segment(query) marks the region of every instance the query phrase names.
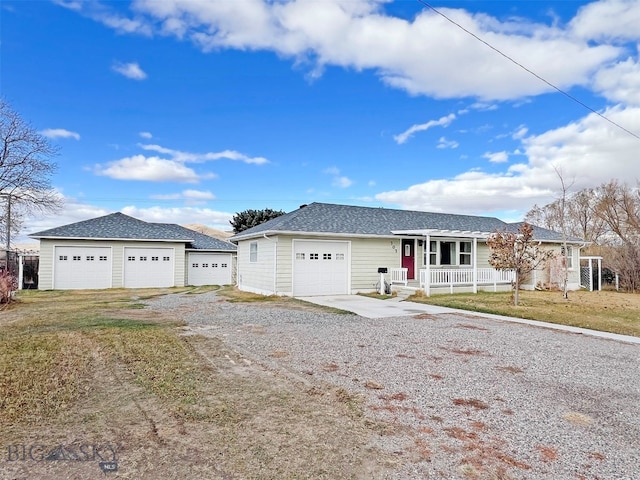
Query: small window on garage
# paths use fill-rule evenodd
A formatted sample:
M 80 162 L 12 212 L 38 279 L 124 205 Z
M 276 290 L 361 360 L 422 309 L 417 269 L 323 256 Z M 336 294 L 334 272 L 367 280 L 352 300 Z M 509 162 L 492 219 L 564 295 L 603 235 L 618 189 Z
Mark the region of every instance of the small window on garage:
M 250 245 L 250 262 L 254 263 L 258 261 L 258 243 L 256 242 L 251 242 Z
M 159 259 L 159 257 L 157 256 L 152 256 L 151 259 L 151 261 L 158 261 Z
M 212 266 L 212 268 L 217 268 L 218 266 L 218 264 L 217 263 L 213 263 Z
M 135 261 L 135 256 L 128 256 L 127 260 L 130 261 Z
M 313 253 L 309 254 L 309 259 L 312 260 L 318 260 L 319 258 L 319 254 L 317 253 Z
M 204 268 L 208 268 L 209 264 L 207 263 L 203 263 L 202 266 Z
M 227 268 L 227 264 L 226 263 L 222 263 L 221 266 L 223 268 Z
M 107 256 L 99 256 L 99 261 L 107 261 Z
M 94 261 L 94 256 L 86 256 L 86 261 Z
M 323 256 L 323 260 L 331 260 L 332 256 L 332 254 L 330 253 L 324 253 Z
M 75 261 L 79 261 L 81 260 L 81 256 L 73 256 L 73 260 Z
M 197 263 L 193 263 L 192 266 L 194 268 L 198 268 L 199 264 Z
M 147 261 L 147 257 L 145 256 L 141 256 L 140 259 L 140 261 Z
M 341 253 L 336 253 L 336 260 L 341 260 L 339 261 L 345 260 L 345 254 Z
M 66 255 L 61 255 L 60 257 L 59 255 L 59 259 L 60 261 L 64 261 L 68 260 L 68 257 Z
M 297 253 L 296 254 L 296 260 L 305 260 L 305 253 L 299 252 Z
M 164 256 L 163 259 L 163 261 L 170 261 L 170 257 L 168 256 Z

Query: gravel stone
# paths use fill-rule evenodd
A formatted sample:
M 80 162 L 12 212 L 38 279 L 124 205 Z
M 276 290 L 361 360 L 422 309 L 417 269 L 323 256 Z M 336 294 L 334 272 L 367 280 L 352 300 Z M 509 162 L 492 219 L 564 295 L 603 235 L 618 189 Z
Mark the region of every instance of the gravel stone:
M 454 314 L 376 319 L 259 304 L 229 303 L 212 292 L 198 295 L 168 295 L 148 302 L 148 308 L 174 312 L 197 332 L 220 338 L 255 362 L 313 382 L 333 384 L 365 399 L 365 415 L 388 423 L 390 427 L 377 435 L 374 445 L 397 456 L 398 466 L 384 478 L 393 479 L 640 479 L 640 345 L 462 314 Z

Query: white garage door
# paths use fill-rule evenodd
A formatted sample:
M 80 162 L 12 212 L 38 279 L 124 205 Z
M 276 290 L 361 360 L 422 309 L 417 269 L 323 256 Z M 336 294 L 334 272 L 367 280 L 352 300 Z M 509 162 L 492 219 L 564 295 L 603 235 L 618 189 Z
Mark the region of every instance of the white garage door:
M 349 278 L 349 242 L 333 241 L 294 241 L 293 267 L 293 296 L 306 296 L 348 294 L 349 290 L 348 284 Z
M 196 286 L 203 285 L 227 285 L 232 283 L 232 274 L 231 255 L 224 253 L 200 253 L 190 252 L 188 257 L 187 280 L 188 285 L 192 285 Z
M 126 247 L 124 250 L 124 287 L 130 288 L 170 287 L 175 285 L 174 280 L 174 268 L 175 252 L 173 248 L 154 248 Z
M 90 247 L 56 246 L 54 250 L 54 289 L 99 289 L 111 287 L 112 271 L 112 253 L 110 247 Z

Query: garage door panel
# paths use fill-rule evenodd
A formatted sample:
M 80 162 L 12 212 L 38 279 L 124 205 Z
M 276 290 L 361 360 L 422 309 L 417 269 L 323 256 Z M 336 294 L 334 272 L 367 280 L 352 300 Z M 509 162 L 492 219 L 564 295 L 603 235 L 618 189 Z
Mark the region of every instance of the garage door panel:
M 294 296 L 303 296 L 345 294 L 349 293 L 348 283 L 349 269 L 349 261 L 348 257 L 349 247 L 348 242 L 328 241 L 294 242 Z
M 55 246 L 54 251 L 54 289 L 95 289 L 110 288 L 112 284 L 112 252 L 110 247 L 97 247 Z
M 232 272 L 231 255 L 222 253 L 202 253 L 190 252 L 189 257 L 187 272 L 188 279 L 187 280 L 188 284 L 196 286 L 205 285 L 226 285 L 232 283 Z
M 152 288 L 169 287 L 174 286 L 174 268 L 175 252 L 173 248 L 156 248 L 126 247 L 124 250 L 124 286 L 127 288 Z

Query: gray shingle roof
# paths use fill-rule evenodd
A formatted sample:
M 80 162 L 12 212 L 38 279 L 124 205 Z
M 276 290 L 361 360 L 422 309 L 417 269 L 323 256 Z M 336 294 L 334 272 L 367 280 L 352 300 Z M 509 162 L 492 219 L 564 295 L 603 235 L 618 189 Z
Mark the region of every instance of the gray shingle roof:
M 233 236 L 230 240 L 235 241 L 270 234 L 289 232 L 306 233 L 387 236 L 391 236 L 393 231 L 430 229 L 437 230 L 451 230 L 489 233 L 510 228 L 510 224 L 493 217 L 476 216 L 367 207 L 319 203 L 312 203 L 302 208 L 271 220 Z M 561 234 L 536 227 L 535 232 L 540 234 L 539 240 L 561 240 Z
M 56 238 L 97 239 L 148 240 L 185 242 L 187 248 L 210 250 L 221 250 L 232 251 L 236 249 L 234 245 L 185 228 L 175 224 L 167 224 L 146 222 L 118 212 L 112 214 L 66 225 L 47 230 L 34 233 L 28 236 L 35 238 Z
M 434 229 L 491 232 L 497 229 L 505 228 L 508 224 L 496 218 L 487 217 L 378 208 L 320 203 L 312 203 L 305 207 L 276 218 L 235 235 L 231 240 L 236 240 L 269 232 L 334 233 L 340 234 L 392 236 L 392 231 L 401 230 Z
M 541 241 L 549 241 L 562 242 L 562 234 L 558 232 L 534 225 L 533 225 L 533 234 L 535 239 Z M 509 223 L 509 231 L 517 231 L 524 222 L 519 222 L 515 223 Z M 576 237 L 567 237 L 567 241 L 571 243 L 582 243 L 585 241 Z

